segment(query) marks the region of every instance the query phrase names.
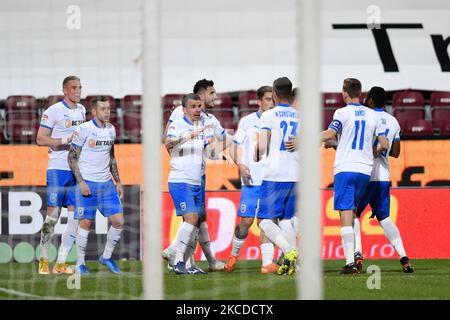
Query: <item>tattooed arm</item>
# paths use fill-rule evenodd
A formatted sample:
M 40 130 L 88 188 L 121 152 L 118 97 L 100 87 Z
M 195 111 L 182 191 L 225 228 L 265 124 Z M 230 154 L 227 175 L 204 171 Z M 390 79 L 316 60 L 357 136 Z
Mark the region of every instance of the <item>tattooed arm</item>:
M 78 164 L 79 158 L 82 148 L 80 147 L 76 147 L 72 144 L 69 151 L 68 160 L 69 166 L 75 178 L 83 196 L 90 196 L 91 194 L 89 187 L 84 180 L 80 172 L 79 166 Z
M 116 187 L 120 198 L 124 197 L 123 196 L 123 188 L 120 180 L 119 173 L 117 165 L 117 161 L 116 161 L 114 149 L 114 144 L 111 148 L 110 153 L 110 171 L 116 183 Z

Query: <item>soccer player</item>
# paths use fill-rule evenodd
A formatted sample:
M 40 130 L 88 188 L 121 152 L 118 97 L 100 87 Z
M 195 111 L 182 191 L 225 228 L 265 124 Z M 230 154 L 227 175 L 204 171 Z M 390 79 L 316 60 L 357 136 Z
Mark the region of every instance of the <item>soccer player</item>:
M 61 212 L 62 207 L 68 207 L 68 219 L 65 231 L 63 232 L 57 260 L 52 273 L 59 274 L 70 274 L 74 272 L 66 263 L 66 258 L 74 243 L 77 230 L 78 223 L 74 218 L 74 207 L 75 201 L 73 192 L 76 182 L 68 163 L 67 159 L 69 147 L 76 127 L 85 121 L 86 112 L 84 106 L 79 104 L 82 86 L 78 77 L 74 76 L 68 76 L 63 80 L 62 89 L 64 96 L 63 100 L 51 106 L 43 113 L 36 139 L 37 145 L 48 147 L 49 160 L 47 170 L 47 184 L 46 188 L 47 214 L 42 228 L 40 241 L 41 255 L 38 272 L 45 275 L 50 274 L 48 255 L 48 248 L 54 233 L 54 228 Z
M 343 98 L 347 105 L 335 112 L 328 129 L 321 133 L 322 141 L 326 142 L 335 139 L 339 135 L 334 165 L 334 209 L 339 211 L 341 226 L 341 235 L 344 252 L 346 259 L 346 265 L 341 269 L 340 274 L 353 274 L 358 273 L 355 263 L 354 254 L 355 237 L 352 225 L 353 221 L 354 211 L 358 206 L 369 182 L 374 160 L 374 152 L 378 154 L 388 149 L 389 144 L 385 135 L 385 127 L 373 110 L 359 104 L 359 97 L 361 93 L 361 84 L 358 79 L 346 78 L 343 84 Z M 379 143 L 375 151 L 372 147 L 377 135 Z
M 213 80 L 202 79 L 196 82 L 193 89 L 193 93 L 198 95 L 202 102 L 201 121 L 212 127 L 214 137 L 219 141 L 224 141 L 223 148 L 228 147 L 232 142 L 231 138 L 214 115 L 207 112 L 213 108 L 217 96 Z M 225 265 L 223 262 L 216 260 L 210 244 L 210 238 L 206 220 L 207 217 L 205 205 L 206 192 L 205 191 L 206 181 L 205 172 L 206 166 L 203 162 L 202 171 L 202 204 L 201 206 L 202 212 L 200 216 L 200 225 L 197 233 L 194 237 L 200 242 L 200 245 L 209 265 L 208 272 L 222 271 Z M 169 262 L 169 265 L 173 265 L 174 262 L 175 246 L 177 235 L 174 240 L 162 253 L 163 258 Z M 172 113 L 169 119 L 166 130 L 176 120 L 184 117 L 183 106 L 178 106 Z M 186 263 L 191 266 L 198 268 L 195 264 L 193 257 Z M 195 247 L 188 250 L 194 252 L 197 240 L 195 240 Z
M 114 144 L 116 133 L 114 126 L 109 123 L 110 113 L 110 105 L 106 98 L 99 97 L 92 100 L 91 111 L 94 119 L 85 123 L 78 127 L 69 152 L 69 165 L 77 181 L 75 213 L 75 219 L 79 220 L 79 226 L 76 239 L 77 251 L 77 272 L 83 275 L 90 274 L 85 262 L 85 254 L 91 225 L 96 216 L 97 208 L 102 215 L 109 218 L 111 225 L 107 234 L 107 239 L 103 254 L 99 257 L 99 262 L 104 265 L 114 274 L 118 274 L 122 272 L 111 257 L 115 247 L 120 239 L 124 224 L 123 208 L 120 199 L 124 196 L 114 151 Z M 115 186 L 111 176 L 115 179 Z
M 242 182 L 241 196 L 238 213 L 237 214 L 241 219 L 236 228 L 234 234 L 231 254 L 224 269 L 227 272 L 232 272 L 235 266 L 240 250 L 243 245 L 249 230 L 254 221 L 259 201 L 261 181 L 261 162 L 255 162 L 253 159 L 253 153 L 259 132 L 259 123 L 262 114 L 273 107 L 272 90 L 272 86 L 262 86 L 257 91 L 257 103 L 259 107 L 258 111 L 250 114 L 241 119 L 236 133 L 233 140 L 237 147 L 230 154 L 234 162 L 238 165 Z M 260 238 L 262 258 L 262 263 L 261 274 L 277 273 L 279 267 L 273 263 L 274 247 L 272 243 L 265 237 L 261 230 Z
M 270 240 L 281 249 L 284 255 L 284 260 L 277 273 L 282 274 L 294 274 L 296 267 L 296 262 L 298 255 L 296 248 L 296 234 L 291 219 L 295 214 L 296 188 L 298 162 L 294 153 L 287 151 L 284 142 L 296 136 L 298 128 L 298 112 L 290 104 L 292 93 L 292 83 L 287 77 L 275 79 L 273 86 L 273 99 L 276 107 L 261 114 L 259 138 L 255 147 L 254 160 L 259 161 L 266 156 L 262 163 L 261 173 L 262 177 L 262 183 L 260 189 L 260 201 L 257 215 L 259 227 Z
M 357 269 L 361 272 L 363 259 L 362 253 L 361 242 L 360 224 L 358 219 L 369 203 L 372 210 L 372 214 L 370 218 L 376 217 L 384 231 L 387 238 L 396 251 L 400 258 L 400 263 L 405 273 L 411 273 L 415 271 L 411 266 L 405 251 L 400 233 L 397 227 L 390 218 L 390 173 L 389 156 L 396 158 L 400 155 L 400 127 L 397 120 L 391 115 L 383 110 L 386 99 L 386 93 L 384 89 L 380 87 L 372 87 L 369 92 L 366 98 L 366 105 L 374 111 L 377 117 L 386 123 L 386 136 L 389 143 L 389 148 L 374 160 L 374 164 L 371 175 L 369 185 L 360 203 L 359 203 L 354 221 L 355 245 L 355 260 Z
M 201 99 L 198 95 L 190 93 L 184 96 L 182 102 L 184 115 L 183 118 L 173 121 L 168 128 L 165 144 L 171 155 L 171 169 L 168 180 L 169 190 L 173 200 L 177 215 L 182 217 L 183 221 L 180 225 L 178 233 L 173 246 L 175 253 L 173 268 L 176 274 L 204 274 L 205 272 L 193 264 L 188 268 L 186 268 L 186 260 L 194 253 L 189 250 L 195 248 L 195 237 L 200 223 L 200 219 L 203 196 L 202 183 L 204 155 L 205 148 L 213 136 L 213 132 L 204 125 L 201 120 L 201 114 L 202 104 Z

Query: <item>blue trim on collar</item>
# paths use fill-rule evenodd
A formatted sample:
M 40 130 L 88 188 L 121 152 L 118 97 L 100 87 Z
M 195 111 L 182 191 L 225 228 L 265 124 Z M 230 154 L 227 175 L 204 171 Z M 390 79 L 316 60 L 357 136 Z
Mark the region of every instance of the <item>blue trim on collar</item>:
M 93 117 L 92 120 L 91 120 L 96 127 L 101 128 L 97 123 Z
M 288 104 L 277 104 L 277 106 L 286 107 L 290 107 L 290 105 Z
M 65 107 L 71 110 L 74 110 L 63 100 L 61 100 L 61 101 Z
M 375 108 L 373 110 L 378 112 L 382 112 L 385 111 L 381 108 Z
M 189 125 L 193 126 L 193 123 L 190 122 L 188 118 L 184 115 L 183 118 Z
M 350 104 L 346 104 L 348 105 L 359 106 L 363 106 L 361 104 L 357 103 L 348 103 Z
M 259 119 L 261 117 L 261 113 L 260 115 L 259 111 L 256 111 L 256 115 Z

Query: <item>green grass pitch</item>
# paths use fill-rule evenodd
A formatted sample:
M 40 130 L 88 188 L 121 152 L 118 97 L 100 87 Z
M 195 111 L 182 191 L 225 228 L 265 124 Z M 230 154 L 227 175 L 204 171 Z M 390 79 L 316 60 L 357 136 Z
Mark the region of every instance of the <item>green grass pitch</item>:
M 404 275 L 397 260 L 365 260 L 363 273 L 356 276 L 339 276 L 338 272 L 343 263 L 342 261 L 324 261 L 324 299 L 450 299 L 450 260 L 412 260 L 416 273 Z M 0 264 L 0 299 L 139 299 L 142 292 L 142 270 L 141 263 L 136 261 L 121 261 L 119 265 L 123 271 L 121 277 L 111 274 L 96 262 L 87 263 L 92 275 L 80 278 L 81 289 L 68 290 L 67 285 L 68 276 L 62 275 L 41 276 L 37 274 L 37 263 L 27 264 Z M 296 298 L 294 277 L 273 275 L 259 275 L 260 261 L 239 261 L 234 272 L 230 274 L 219 272 L 202 275 L 194 275 L 180 276 L 170 272 L 164 267 L 165 299 L 292 299 Z M 369 290 L 366 284 L 371 275 L 364 271 L 370 265 L 380 266 L 381 274 L 381 288 Z M 198 264 L 206 269 L 206 264 L 202 262 Z

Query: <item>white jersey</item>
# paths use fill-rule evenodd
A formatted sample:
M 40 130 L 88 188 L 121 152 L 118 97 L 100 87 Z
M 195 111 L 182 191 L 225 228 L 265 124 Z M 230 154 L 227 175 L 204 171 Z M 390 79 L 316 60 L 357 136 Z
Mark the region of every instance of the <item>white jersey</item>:
M 385 126 L 380 118 L 375 115 L 375 111 L 359 104 L 350 104 L 345 107 L 339 109 L 335 111 L 332 123 L 328 126 L 338 133 L 338 142 L 334 165 L 334 173 L 335 175 L 341 172 L 350 172 L 361 173 L 371 175 L 373 164 L 373 144 L 377 135 L 385 135 Z
M 86 181 L 101 182 L 105 182 L 111 180 L 110 165 L 110 152 L 114 145 L 116 134 L 115 128 L 112 124 L 108 123 L 103 128 L 98 125 L 94 119 L 81 125 L 77 128 L 75 137 L 72 142 L 73 145 L 82 148 L 78 162 L 81 175 Z
M 262 160 L 262 179 L 267 181 L 284 182 L 294 182 L 298 180 L 297 175 L 299 163 L 295 153 L 287 151 L 284 142 L 289 140 L 293 136 L 297 136 L 299 122 L 298 117 L 298 111 L 289 105 L 285 104 L 279 104 L 272 109 L 265 112 L 261 115 L 260 126 L 260 132 L 268 129 L 271 133 L 270 143 L 267 149 L 267 157 Z
M 371 181 L 390 181 L 390 174 L 389 155 L 393 142 L 400 140 L 400 126 L 398 122 L 395 117 L 386 112 L 382 109 L 373 109 L 375 113 L 378 118 L 383 119 L 386 124 L 386 128 L 385 130 L 386 136 L 389 142 L 389 149 L 381 154 L 380 156 L 374 159 L 374 163 L 372 172 L 371 177 Z
M 65 137 L 68 137 L 75 131 L 76 127 L 85 122 L 86 116 L 86 111 L 84 106 L 80 104 L 77 104 L 76 108 L 73 109 L 63 100 L 47 108 L 43 114 L 41 119 L 40 126 L 47 128 L 51 130 L 51 138 L 58 139 Z M 50 148 L 48 148 L 49 159 L 47 169 L 54 169 L 70 171 L 70 168 L 67 160 L 68 156 L 68 150 L 56 151 Z
M 196 137 L 174 147 L 171 151 L 171 170 L 168 178 L 168 182 L 173 183 L 185 183 L 193 185 L 201 185 L 201 178 L 204 173 L 204 150 L 208 143 L 207 141 L 213 136 L 211 128 Z M 201 122 L 197 122 L 194 126 L 185 116 L 183 118 L 175 120 L 169 126 L 167 134 L 167 137 L 174 138 L 179 138 L 193 131 L 197 125 L 201 126 Z
M 261 171 L 261 161 L 256 163 L 253 159 L 253 156 L 259 132 L 259 127 L 261 114 L 258 112 L 254 112 L 242 118 L 239 123 L 237 131 L 234 137 L 234 142 L 238 145 L 242 147 L 243 153 L 242 158 L 242 162 L 249 168 L 251 176 L 251 181 L 247 181 L 247 183 L 241 178 L 242 185 L 247 185 L 260 186 L 262 182 Z
M 202 111 L 201 114 L 201 126 L 211 126 L 213 131 L 213 136 L 219 141 L 223 141 L 227 136 L 225 129 L 221 125 L 217 118 L 213 115 Z M 183 110 L 183 106 L 181 105 L 174 109 L 168 121 L 170 124 L 177 120 L 183 119 L 185 115 Z M 205 175 L 206 167 L 205 160 L 202 165 L 202 175 Z

